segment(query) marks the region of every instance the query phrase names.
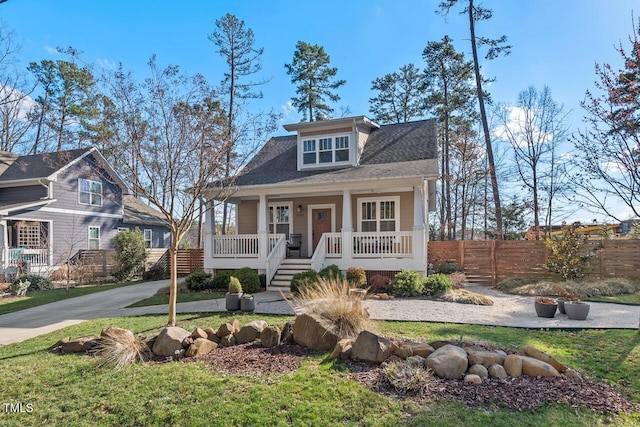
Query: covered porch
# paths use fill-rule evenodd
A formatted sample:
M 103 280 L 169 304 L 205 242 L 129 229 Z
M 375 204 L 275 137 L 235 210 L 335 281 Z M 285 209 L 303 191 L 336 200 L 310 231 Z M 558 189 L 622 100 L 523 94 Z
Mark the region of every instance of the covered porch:
M 26 220 L 15 220 L 5 219 L 0 222 L 0 273 L 4 273 L 15 269 L 20 269 L 23 271 L 31 271 L 38 270 L 51 265 L 51 252 L 50 239 L 51 225 L 49 221 Z

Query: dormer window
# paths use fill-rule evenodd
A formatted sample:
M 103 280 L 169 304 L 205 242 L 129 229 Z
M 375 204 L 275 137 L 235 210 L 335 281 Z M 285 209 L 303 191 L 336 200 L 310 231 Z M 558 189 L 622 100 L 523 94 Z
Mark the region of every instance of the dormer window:
M 303 139 L 303 165 L 327 165 L 335 163 L 340 164 L 349 162 L 349 135 L 342 135 L 338 136 L 323 136 L 316 139 Z

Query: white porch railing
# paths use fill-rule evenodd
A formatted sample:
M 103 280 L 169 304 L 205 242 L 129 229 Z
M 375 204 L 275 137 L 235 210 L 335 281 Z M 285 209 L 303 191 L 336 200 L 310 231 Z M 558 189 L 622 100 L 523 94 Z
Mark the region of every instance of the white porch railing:
M 326 253 L 326 257 L 331 258 L 342 258 L 342 233 L 325 233 L 322 240 L 325 242 Z
M 237 258 L 241 257 L 252 258 L 257 258 L 259 254 L 259 240 L 257 234 L 245 234 L 241 235 L 218 235 L 212 236 L 212 256 L 215 258 Z
M 325 233 L 319 241 L 313 254 L 311 260 L 311 269 L 317 271 L 321 269 L 326 256 L 326 242 L 327 238 L 326 236 L 330 233 Z M 336 233 L 331 233 L 334 234 Z
M 28 262 L 32 266 L 45 266 L 49 265 L 49 249 L 36 249 L 14 248 L 9 248 L 7 260 L 9 265 L 17 265 L 21 262 Z
M 269 235 L 269 254 L 267 258 L 266 279 L 267 287 L 273 278 L 286 254 L 286 242 L 284 234 L 278 234 L 276 235 Z
M 413 232 L 409 231 L 401 231 L 399 232 L 354 232 L 352 236 L 353 242 L 353 252 L 352 256 L 355 258 L 409 258 L 413 257 Z

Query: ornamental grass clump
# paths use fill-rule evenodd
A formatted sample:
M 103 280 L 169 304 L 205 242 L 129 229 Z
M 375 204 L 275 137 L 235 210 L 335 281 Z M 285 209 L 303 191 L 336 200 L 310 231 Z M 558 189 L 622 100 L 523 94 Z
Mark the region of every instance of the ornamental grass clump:
M 369 313 L 362 303 L 362 299 L 358 296 L 349 292 L 349 285 L 347 281 L 328 278 L 321 278 L 312 286 L 304 286 L 298 289 L 298 294 L 292 297 L 288 301 L 296 313 L 306 313 L 321 318 L 330 329 L 339 336 L 354 338 L 363 330 L 373 330 L 373 325 L 369 318 Z
M 386 380 L 394 389 L 399 395 L 422 395 L 427 393 L 431 384 L 433 383 L 433 375 L 431 369 L 427 369 L 423 364 L 409 360 L 394 361 L 386 364 L 383 368 L 383 380 Z
M 103 336 L 98 345 L 96 354 L 101 360 L 98 365 L 102 367 L 109 367 L 118 370 L 122 369 L 128 365 L 136 362 L 145 360 L 145 354 L 149 352 L 149 348 L 145 343 L 129 334 L 120 334 L 113 336 Z

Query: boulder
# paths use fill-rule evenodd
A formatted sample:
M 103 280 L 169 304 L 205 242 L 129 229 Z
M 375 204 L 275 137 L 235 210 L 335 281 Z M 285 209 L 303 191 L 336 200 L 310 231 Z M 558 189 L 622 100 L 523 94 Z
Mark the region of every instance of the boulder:
M 110 339 L 115 341 L 124 342 L 131 342 L 135 341 L 135 336 L 132 331 L 123 328 L 115 327 L 109 327 L 101 330 L 101 337 Z
M 390 296 L 386 293 L 381 293 L 377 295 L 380 300 L 389 300 L 390 298 Z
M 241 327 L 235 335 L 237 344 L 242 344 L 246 343 L 251 342 L 259 338 L 262 331 L 268 326 L 267 322 L 260 320 L 255 320 Z
M 266 326 L 260 334 L 260 340 L 264 348 L 271 348 L 280 345 L 280 341 L 281 333 L 280 329 L 276 326 Z
M 204 330 L 207 335 L 207 337 L 206 338 L 211 341 L 213 341 L 219 343 L 219 338 L 216 334 L 216 332 L 213 328 L 209 327 L 205 329 Z
M 192 334 L 188 331 L 179 327 L 165 327 L 160 333 L 156 339 L 152 349 L 152 352 L 157 355 L 162 357 L 175 356 L 176 352 L 182 350 L 183 346 L 182 343 L 185 338 Z
M 293 333 L 294 321 L 288 321 L 284 326 L 281 333 L 281 340 L 280 338 L 281 343 L 286 344 L 294 344 Z
M 534 377 L 537 376 L 555 377 L 560 376 L 559 372 L 550 364 L 529 356 L 521 356 L 522 360 L 522 374 Z
M 556 360 L 556 359 L 549 355 L 531 346 L 525 346 L 522 350 L 525 355 L 542 361 L 547 363 L 551 365 L 559 372 L 566 372 L 567 367 Z
M 522 360 L 521 356 L 512 354 L 506 357 L 503 365 L 506 372 L 510 377 L 516 378 L 522 376 Z
M 468 357 L 470 365 L 475 365 L 477 364 L 482 365 L 486 368 L 494 364 L 503 365 L 506 357 L 505 353 L 500 353 L 492 351 L 473 349 L 467 349 Z
M 351 346 L 353 341 L 354 340 L 346 338 L 338 341 L 332 352 L 327 359 L 332 360 L 337 359 L 343 352 L 347 346 Z
M 464 382 L 467 383 L 480 384 L 482 383 L 482 379 L 480 376 L 473 374 L 466 374 L 464 378 Z M 481 366 L 483 365 L 479 365 L 477 366 Z
M 313 314 L 305 313 L 297 316 L 293 328 L 293 336 L 294 342 L 298 344 L 314 350 L 325 351 L 332 351 L 340 338 L 334 332 L 325 326 L 325 322 Z
M 571 368 L 567 368 L 563 373 L 567 378 L 581 378 L 581 375 L 575 370 Z
M 47 348 L 49 349 L 46 350 L 53 351 L 59 351 L 63 343 L 67 343 L 71 341 L 70 337 L 65 337 L 58 341 L 54 344 Z
M 436 350 L 432 346 L 426 343 L 406 343 L 411 349 L 413 356 L 420 356 L 424 358 L 428 358 L 427 357 Z
M 429 345 L 435 350 L 436 350 L 446 345 L 452 344 L 451 343 L 450 341 L 439 340 L 429 343 Z
M 190 336 L 188 336 L 184 338 L 182 342 L 182 346 L 185 348 L 187 348 L 191 345 L 193 344 L 194 340 L 195 339 Z
M 498 364 L 492 364 L 488 369 L 488 373 L 491 378 L 494 378 L 503 379 L 508 377 L 507 373 L 505 369 L 502 365 Z
M 198 340 L 196 339 L 201 338 L 208 339 L 208 335 L 206 331 L 200 328 L 196 327 L 191 336 L 194 340 Z
M 468 368 L 468 360 L 466 351 L 460 347 L 448 344 L 439 348 L 427 357 L 426 364 L 439 377 L 445 379 L 457 379 L 461 378 Z
M 413 352 L 412 347 L 406 344 L 406 343 L 402 343 L 398 345 L 393 347 L 393 354 L 397 356 L 402 359 L 406 359 L 409 357 L 413 356 Z
M 61 343 L 60 347 L 61 353 L 79 353 L 84 352 L 91 348 L 95 347 L 100 339 L 100 337 L 94 336 L 85 336 L 76 339 Z
M 353 348 L 352 344 L 350 344 L 346 346 L 340 354 L 340 359 L 344 361 L 349 360 L 350 360 L 351 356 L 352 348 Z
M 239 321 L 237 319 L 233 319 L 221 325 L 218 329 L 216 335 L 221 339 L 228 335 L 232 335 L 239 331 L 240 327 Z
M 234 335 L 225 335 L 221 340 L 220 345 L 222 345 L 224 347 L 228 347 L 236 345 L 236 339 Z
M 487 368 L 481 364 L 474 364 L 469 368 L 468 373 L 469 374 L 473 374 L 478 376 L 482 379 L 486 379 L 489 376 Z
M 351 359 L 367 362 L 379 364 L 383 362 L 390 356 L 394 346 L 392 342 L 385 338 L 367 331 L 361 331 L 353 344 L 351 352 Z
M 205 338 L 197 338 L 189 347 L 185 355 L 187 357 L 191 357 L 200 355 L 208 353 L 214 349 L 218 348 L 218 344 Z

